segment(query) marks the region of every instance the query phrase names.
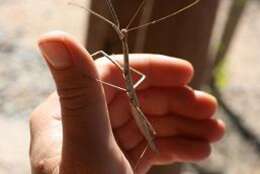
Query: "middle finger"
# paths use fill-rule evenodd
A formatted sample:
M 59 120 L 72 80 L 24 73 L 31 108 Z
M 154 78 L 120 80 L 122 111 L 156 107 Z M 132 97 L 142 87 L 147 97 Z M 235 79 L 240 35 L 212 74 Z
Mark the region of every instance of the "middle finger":
M 138 96 L 140 100 L 141 110 L 147 115 L 154 115 L 158 116 L 163 115 L 170 113 L 178 114 L 188 118 L 199 120 L 203 119 L 207 119 L 211 117 L 215 113 L 217 105 L 215 98 L 205 93 L 193 90 L 187 87 L 174 87 L 170 88 L 151 88 L 144 90 L 138 92 Z M 131 110 L 130 112 L 129 102 L 126 94 L 122 94 L 117 96 L 109 105 L 109 111 L 111 123 L 113 128 L 118 128 L 122 126 L 128 122 L 132 117 Z
M 218 140 L 223 136 L 224 132 L 224 125 L 222 121 L 214 119 L 200 120 L 194 120 L 183 117 L 179 115 L 165 115 L 167 116 L 157 117 L 150 116 L 149 120 L 154 127 L 156 132 L 156 136 L 157 138 L 177 136 L 182 136 L 188 138 L 194 139 L 205 140 L 210 142 L 214 142 Z M 143 136 L 139 130 L 134 120 L 131 120 L 124 126 L 115 130 L 114 129 L 114 134 L 117 141 L 120 146 L 125 150 L 129 150 L 133 148 L 143 141 Z

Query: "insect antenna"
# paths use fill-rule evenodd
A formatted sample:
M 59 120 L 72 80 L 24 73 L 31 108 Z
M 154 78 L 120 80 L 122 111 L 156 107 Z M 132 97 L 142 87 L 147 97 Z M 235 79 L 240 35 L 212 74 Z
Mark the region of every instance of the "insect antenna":
M 113 19 L 115 22 L 115 23 L 118 27 L 119 29 L 120 27 L 120 23 L 117 15 L 114 7 L 111 1 L 112 0 L 106 0 L 106 3 L 109 8 L 111 14 Z
M 85 7 L 86 6 L 81 5 L 71 1 L 72 2 L 68 2 L 68 6 L 69 5 L 75 6 L 84 10 L 88 12 L 93 15 L 102 20 L 113 27 L 117 32 L 118 28 L 117 25 L 105 17 L 90 9 Z
M 145 4 L 145 0 L 143 0 L 141 4 L 140 4 L 132 17 L 129 22 L 127 26 L 126 27 L 127 31 L 128 30 L 136 18 L 140 11 L 141 11 Z
M 139 32 L 137 34 L 136 39 L 135 46 L 133 50 L 136 52 L 142 52 L 144 51 L 145 43 L 146 38 L 148 33 L 147 30 L 147 28 L 142 29 L 144 30 L 139 30 Z M 139 25 L 146 22 L 150 20 L 153 12 L 153 8 L 154 6 L 155 0 L 149 0 L 149 2 L 144 9 L 141 16 L 139 23 Z
M 148 22 L 139 26 L 138 26 L 128 29 L 128 32 L 142 29 L 151 25 L 153 25 L 159 23 L 168 19 L 181 13 L 194 6 L 200 2 L 200 0 L 194 0 L 193 2 L 183 8 L 180 9 L 168 15 L 158 19 Z

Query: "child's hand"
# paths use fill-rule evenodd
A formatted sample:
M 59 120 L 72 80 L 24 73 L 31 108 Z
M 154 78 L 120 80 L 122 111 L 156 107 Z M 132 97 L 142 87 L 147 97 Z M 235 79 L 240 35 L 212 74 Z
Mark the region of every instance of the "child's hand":
M 35 174 L 118 174 L 131 174 L 136 163 L 146 144 L 145 140 L 137 128 L 130 111 L 127 98 L 125 93 L 116 89 L 107 86 L 103 89 L 101 84 L 94 79 L 98 78 L 115 85 L 124 86 L 122 75 L 118 69 L 110 62 L 103 58 L 94 62 L 88 52 L 69 36 L 60 32 L 55 32 L 42 37 L 39 44 L 54 78 L 58 92 L 54 93 L 31 114 L 31 144 L 30 153 L 32 169 Z M 217 104 L 213 97 L 203 92 L 194 90 L 185 85 L 192 79 L 192 67 L 188 62 L 178 59 L 157 55 L 150 55 L 141 54 L 130 56 L 131 66 L 145 74 L 147 78 L 137 91 L 140 101 L 142 110 L 153 125 L 157 132 L 156 144 L 160 152 L 159 156 L 150 151 L 148 151 L 138 165 L 136 173 L 141 174 L 147 172 L 153 164 L 165 164 L 177 162 L 189 162 L 205 159 L 210 153 L 210 144 L 220 139 L 224 133 L 224 123 L 212 117 L 216 110 Z M 121 61 L 120 56 L 115 57 Z

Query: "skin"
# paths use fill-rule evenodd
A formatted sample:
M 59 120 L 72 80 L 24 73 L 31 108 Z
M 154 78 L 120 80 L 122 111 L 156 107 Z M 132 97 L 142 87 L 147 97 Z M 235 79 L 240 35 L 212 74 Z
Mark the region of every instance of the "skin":
M 192 89 L 187 85 L 192 78 L 193 70 L 191 64 L 186 61 L 160 55 L 143 54 L 131 55 L 131 66 L 146 74 L 147 78 L 137 90 L 142 110 L 153 125 L 157 133 L 155 143 L 161 154 L 156 154 L 148 150 L 133 172 L 133 170 L 146 144 L 131 115 L 126 94 L 116 89 L 102 85 L 94 79 L 98 78 L 115 85 L 124 87 L 124 82 L 119 70 L 110 62 L 104 58 L 94 61 L 87 51 L 68 34 L 61 32 L 53 32 L 40 37 L 39 46 L 51 72 L 58 91 L 53 93 L 35 109 L 30 118 L 31 137 L 30 152 L 31 166 L 34 174 L 121 174 L 146 173 L 152 165 L 160 165 L 178 162 L 195 162 L 204 159 L 209 156 L 211 150 L 210 145 L 221 139 L 224 133 L 224 122 L 213 117 L 217 107 L 217 103 L 214 97 L 206 93 Z M 122 61 L 121 56 L 114 56 L 118 61 Z M 140 78 L 134 74 L 134 79 Z

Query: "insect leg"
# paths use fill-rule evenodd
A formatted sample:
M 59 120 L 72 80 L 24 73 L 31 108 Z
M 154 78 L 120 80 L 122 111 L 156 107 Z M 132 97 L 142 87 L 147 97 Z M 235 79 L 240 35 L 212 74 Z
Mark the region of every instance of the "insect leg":
M 98 51 L 92 54 L 91 56 L 94 56 L 92 57 L 100 55 L 103 56 L 109 60 L 116 66 L 120 69 L 121 72 L 123 72 L 123 68 L 122 64 L 121 66 L 119 62 L 115 60 L 110 56 L 102 50 Z M 135 69 L 131 67 L 130 66 L 130 70 L 135 73 L 141 76 L 141 77 L 134 85 L 134 89 L 135 89 L 145 80 L 146 76 L 146 75 Z
M 135 89 L 146 79 L 146 75 L 137 70 L 130 67 L 130 70 L 141 76 L 141 77 L 134 85 L 134 89 Z
M 103 56 L 109 60 L 123 72 L 123 68 L 117 61 L 113 60 L 114 59 L 102 50 L 100 50 L 96 52 L 91 55 L 92 57 L 100 55 Z
M 122 71 L 123 71 L 122 66 L 117 62 L 112 59 L 109 55 L 104 52 L 105 51 L 99 50 L 101 51 L 98 51 L 90 55 L 93 57 L 100 55 L 106 57 L 108 59 Z M 117 89 L 122 91 L 126 92 L 127 90 L 121 87 L 111 84 L 107 82 L 101 81 L 103 80 L 96 79 L 97 81 L 103 84 Z

